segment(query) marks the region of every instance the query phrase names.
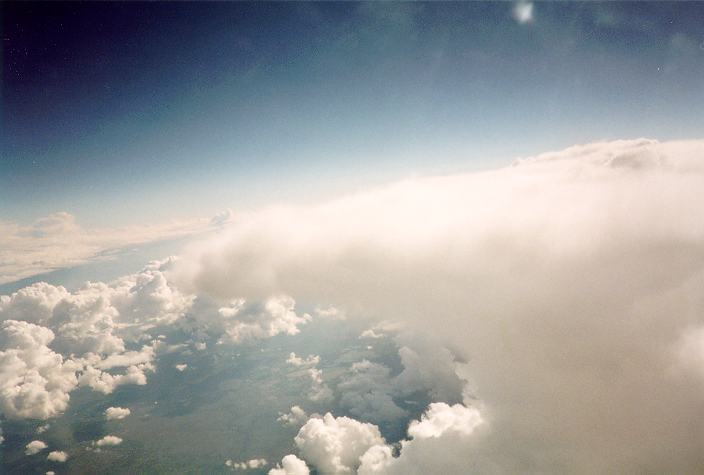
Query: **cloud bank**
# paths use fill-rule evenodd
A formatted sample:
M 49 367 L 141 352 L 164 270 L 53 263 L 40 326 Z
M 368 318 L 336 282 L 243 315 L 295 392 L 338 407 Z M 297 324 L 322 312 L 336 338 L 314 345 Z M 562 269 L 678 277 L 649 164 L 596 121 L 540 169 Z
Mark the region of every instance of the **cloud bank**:
M 315 206 L 281 207 L 242 217 L 214 241 L 198 246 L 178 267 L 179 282 L 187 291 L 223 299 L 242 298 L 258 301 L 280 293 L 314 305 L 331 305 L 344 310 L 348 318 L 395 319 L 411 330 L 432 336 L 466 360 L 475 406 L 462 406 L 484 422 L 468 433 L 445 427 L 439 436 L 435 424 L 417 425 L 397 462 L 387 460 L 390 452 L 380 443 L 373 464 L 389 471 L 418 449 L 425 462 L 447 468 L 444 473 L 465 473 L 468 466 L 484 472 L 617 473 L 642 471 L 692 473 L 704 471 L 704 373 L 703 369 L 704 287 L 704 141 L 660 142 L 642 139 L 582 145 L 518 161 L 511 167 L 489 172 L 411 180 Z M 322 471 L 356 469 L 358 462 L 342 457 L 328 464 L 308 445 L 299 445 L 303 457 Z M 430 419 L 453 413 L 450 407 L 433 409 Z M 406 360 L 424 360 L 424 355 L 405 354 Z

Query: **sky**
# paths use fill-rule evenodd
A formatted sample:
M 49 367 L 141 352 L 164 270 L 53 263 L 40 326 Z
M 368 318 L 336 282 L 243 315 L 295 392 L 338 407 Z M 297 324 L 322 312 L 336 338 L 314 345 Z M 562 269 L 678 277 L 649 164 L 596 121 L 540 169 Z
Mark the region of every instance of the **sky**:
M 26 225 L 55 212 L 70 212 L 82 226 L 120 226 L 210 216 L 225 208 L 246 209 L 276 202 L 307 201 L 415 175 L 485 169 L 508 164 L 518 157 L 604 139 L 648 137 L 663 140 L 693 138 L 704 129 L 704 88 L 703 4 L 675 2 L 539 3 L 522 5 L 522 16 L 514 3 L 239 3 L 193 3 L 2 3 L 2 123 L 0 139 L 0 220 Z

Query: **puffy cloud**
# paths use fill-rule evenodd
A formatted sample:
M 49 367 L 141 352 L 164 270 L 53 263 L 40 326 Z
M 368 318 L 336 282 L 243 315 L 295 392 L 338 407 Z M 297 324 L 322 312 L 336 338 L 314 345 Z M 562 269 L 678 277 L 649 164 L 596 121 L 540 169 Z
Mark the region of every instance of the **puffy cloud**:
M 256 302 L 247 306 L 243 300 L 238 300 L 233 302 L 228 306 L 220 308 L 218 312 L 222 318 L 224 333 L 222 340 L 237 343 L 250 340 L 272 337 L 282 333 L 290 335 L 294 335 L 300 332 L 298 326 L 309 322 L 312 318 L 307 314 L 299 316 L 294 312 L 295 300 L 285 294 L 266 299 L 263 303 Z
M 106 420 L 116 420 L 123 419 L 131 414 L 130 408 L 114 407 L 110 407 L 106 409 L 105 414 Z
M 322 370 L 315 368 L 310 368 L 307 372 L 311 382 L 311 389 L 309 393 L 309 399 L 316 402 L 329 402 L 333 397 L 332 391 L 323 380 L 322 374 Z
M 376 426 L 345 417 L 335 417 L 328 412 L 323 418 L 311 418 L 299 431 L 295 440 L 300 452 L 304 459 L 312 464 L 322 474 L 354 474 L 360 464 L 360 457 L 371 447 L 377 445 L 383 445 L 385 442 Z
M 262 458 L 258 459 L 251 459 L 247 461 L 239 462 L 235 462 L 228 459 L 225 463 L 225 465 L 234 469 L 239 470 L 255 469 L 262 468 L 269 463 L 265 459 Z
M 290 454 L 283 457 L 280 465 L 272 469 L 268 473 L 268 475 L 309 475 L 310 471 L 305 462 L 294 455 Z
M 146 366 L 142 365 L 136 366 L 128 366 L 125 373 L 116 375 L 106 372 L 101 371 L 91 366 L 87 366 L 78 379 L 80 385 L 89 387 L 96 391 L 106 394 L 112 393 L 117 387 L 128 384 L 143 385 L 147 384 L 146 370 L 152 370 L 152 366 Z
M 175 270 L 187 288 L 222 298 L 258 299 L 286 293 L 305 303 L 327 302 L 346 310 L 348 318 L 395 319 L 418 333 L 431 334 L 467 362 L 474 393 L 482 401 L 484 424 L 448 457 L 465 466 L 470 462 L 505 472 L 699 472 L 703 466 L 704 410 L 696 328 L 704 326 L 704 220 L 700 219 L 704 190 L 704 141 L 665 142 L 632 140 L 581 145 L 519 161 L 512 167 L 479 173 L 414 179 L 318 205 L 274 208 L 242 218 L 221 236 L 197 250 Z
M 286 361 L 289 364 L 295 366 L 316 366 L 320 361 L 320 357 L 317 355 L 310 355 L 305 359 L 298 356 L 292 351 Z
M 151 242 L 167 238 L 190 235 L 207 229 L 207 221 L 195 220 L 167 223 L 156 225 L 127 227 L 123 228 L 85 229 L 79 226 L 71 214 L 64 212 L 59 212 L 39 219 L 31 225 L 25 226 L 12 222 L 0 221 L 0 283 L 12 282 L 27 277 L 61 268 L 79 265 L 92 260 L 106 259 L 110 251 L 133 245 Z
M 34 440 L 26 445 L 25 454 L 29 456 L 29 455 L 33 455 L 38 453 L 48 447 L 46 443 L 42 441 L 38 440 Z
M 119 437 L 111 435 L 107 435 L 102 438 L 94 442 L 94 445 L 98 447 L 109 446 L 115 446 L 121 444 L 123 441 L 123 439 Z
M 308 418 L 306 412 L 298 405 L 291 406 L 290 413 L 279 413 L 280 415 L 276 420 L 283 424 L 287 426 L 291 426 L 302 425 Z
M 463 450 L 471 441 L 470 437 L 483 422 L 480 412 L 475 408 L 457 404 L 451 406 L 444 403 L 432 403 L 419 421 L 412 421 L 407 432 L 411 439 L 402 441 L 399 456 L 394 458 L 391 446 L 381 444 L 370 448 L 361 458 L 361 465 L 358 471 L 359 475 L 383 474 L 411 474 L 440 473 L 457 474 L 469 471 L 473 473 L 495 473 L 497 467 L 487 466 L 480 466 L 470 459 L 466 460 L 457 457 L 457 450 Z
M 28 418 L 45 419 L 53 416 L 66 409 L 69 399 L 69 393 L 77 386 L 76 371 L 80 366 L 71 360 L 66 360 L 47 346 L 54 338 L 53 332 L 47 328 L 21 321 L 7 320 L 0 325 L 0 409 L 5 416 L 11 418 Z
M 68 459 L 68 455 L 66 452 L 62 451 L 53 451 L 48 454 L 47 459 L 47 460 L 59 463 L 63 463 L 64 462 Z

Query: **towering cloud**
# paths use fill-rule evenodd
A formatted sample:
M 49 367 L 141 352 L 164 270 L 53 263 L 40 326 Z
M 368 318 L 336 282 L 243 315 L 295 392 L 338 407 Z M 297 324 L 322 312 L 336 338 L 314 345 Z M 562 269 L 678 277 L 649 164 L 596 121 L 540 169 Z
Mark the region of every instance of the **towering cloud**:
M 489 467 L 502 472 L 698 472 L 704 468 L 704 372 L 702 368 L 704 289 L 704 141 L 660 142 L 649 140 L 628 140 L 577 146 L 519 161 L 512 167 L 489 172 L 411 180 L 316 206 L 276 208 L 242 218 L 212 243 L 199 247 L 177 270 L 190 290 L 223 298 L 260 299 L 284 293 L 310 305 L 329 304 L 345 310 L 347 318 L 396 319 L 408 328 L 433 336 L 469 362 L 467 368 L 484 423 L 470 434 L 453 437 L 453 451 L 437 447 L 448 467 Z M 424 353 L 402 355 L 416 369 L 403 376 L 411 386 L 423 372 Z M 424 448 L 444 437 L 425 437 Z

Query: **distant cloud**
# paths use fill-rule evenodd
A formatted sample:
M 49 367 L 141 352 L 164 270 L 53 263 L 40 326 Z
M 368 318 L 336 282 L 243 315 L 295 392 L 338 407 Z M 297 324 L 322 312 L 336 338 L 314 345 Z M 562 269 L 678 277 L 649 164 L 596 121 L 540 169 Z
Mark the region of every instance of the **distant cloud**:
M 26 447 L 25 454 L 29 456 L 29 455 L 33 455 L 38 453 L 48 447 L 46 443 L 42 441 L 38 440 L 34 440 L 27 444 Z
M 60 463 L 66 462 L 68 458 L 68 454 L 66 452 L 62 451 L 53 451 L 48 454 L 47 459 L 47 460 Z
M 123 419 L 131 414 L 130 408 L 113 407 L 109 407 L 105 412 L 106 420 L 116 420 Z
M 306 359 L 297 356 L 295 352 L 292 352 L 287 359 L 286 362 L 287 363 L 294 366 L 314 366 L 320 363 L 320 357 L 317 355 L 308 355 Z
M 532 2 L 520 0 L 514 5 L 512 12 L 513 18 L 520 24 L 524 24 L 529 23 L 533 21 L 533 13 L 534 5 Z
M 112 435 L 107 435 L 102 438 L 94 442 L 94 445 L 98 447 L 111 446 L 115 446 L 120 444 L 124 441 L 122 438 Z
M 291 408 L 289 413 L 278 413 L 281 415 L 276 419 L 285 426 L 291 426 L 302 425 L 308 418 L 307 413 L 300 407 L 294 404 Z
M 109 252 L 131 245 L 141 244 L 167 238 L 189 235 L 207 229 L 207 221 L 195 220 L 119 228 L 85 229 L 78 225 L 74 216 L 66 212 L 60 212 L 41 218 L 27 226 L 0 220 L 0 284 L 9 282 L 58 269 L 74 266 L 93 260 L 109 259 Z

